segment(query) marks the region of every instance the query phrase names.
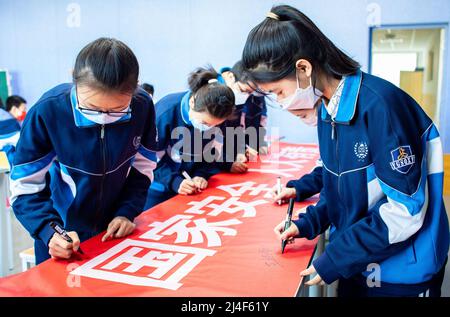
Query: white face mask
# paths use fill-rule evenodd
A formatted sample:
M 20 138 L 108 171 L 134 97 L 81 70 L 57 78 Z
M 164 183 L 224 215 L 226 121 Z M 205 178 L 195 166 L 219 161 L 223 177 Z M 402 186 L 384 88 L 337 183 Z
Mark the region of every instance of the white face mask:
M 253 90 L 252 95 L 256 97 L 260 97 L 267 96 L 265 94 L 255 91 L 254 92 Z
M 119 121 L 122 117 L 126 115 L 126 113 L 120 116 L 110 116 L 112 115 L 106 113 L 96 114 L 90 114 L 85 112 L 87 111 L 81 111 L 78 109 L 79 111 L 85 118 L 98 124 L 110 124 Z M 124 111 L 129 111 L 130 106 L 127 107 L 127 108 L 122 111 L 126 112 Z
M 190 109 L 189 112 L 189 119 L 194 127 L 195 128 L 203 132 L 205 132 L 214 127 L 210 126 L 209 126 L 200 122 L 192 116 L 192 109 Z
M 245 104 L 250 94 L 245 92 L 240 91 L 240 89 L 238 88 L 234 88 L 232 89 L 235 97 L 235 105 L 240 105 Z
M 318 117 L 317 116 L 317 110 L 315 107 L 314 109 L 306 110 L 307 112 L 306 116 L 302 118 L 300 118 L 304 124 L 311 126 L 317 126 Z
M 297 78 L 297 88 L 294 94 L 283 99 L 278 101 L 281 106 L 283 110 L 290 110 L 309 109 L 313 109 L 316 102 L 322 96 L 322 92 L 317 89 L 313 89 L 311 78 L 310 79 L 310 84 L 307 88 L 303 89 L 299 87 L 298 76 Z

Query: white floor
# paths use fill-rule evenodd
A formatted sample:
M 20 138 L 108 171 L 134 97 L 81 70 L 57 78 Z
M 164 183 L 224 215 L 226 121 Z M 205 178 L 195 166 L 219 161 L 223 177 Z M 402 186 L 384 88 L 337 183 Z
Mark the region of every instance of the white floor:
M 18 273 L 22 271 L 21 261 L 19 255 L 20 252 L 29 248 L 32 247 L 34 243 L 33 240 L 25 229 L 13 215 L 12 219 L 13 227 L 13 238 L 14 242 L 13 246 L 14 260 L 14 266 L 13 270 L 8 273 L 13 274 Z

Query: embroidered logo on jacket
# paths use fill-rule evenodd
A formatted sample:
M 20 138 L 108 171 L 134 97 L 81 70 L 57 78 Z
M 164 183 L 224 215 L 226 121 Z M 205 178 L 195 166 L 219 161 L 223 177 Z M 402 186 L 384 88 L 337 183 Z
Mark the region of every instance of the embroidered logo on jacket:
M 415 155 L 413 155 L 411 149 L 409 145 L 405 146 L 401 146 L 391 151 L 392 161 L 390 164 L 392 169 L 404 174 L 408 173 L 412 166 L 414 165 L 415 161 Z
M 368 146 L 366 142 L 356 142 L 354 146 L 354 152 L 358 160 L 363 160 L 367 157 L 368 153 Z
M 138 149 L 141 143 L 141 136 L 135 136 L 133 140 L 133 146 L 136 148 L 134 149 Z

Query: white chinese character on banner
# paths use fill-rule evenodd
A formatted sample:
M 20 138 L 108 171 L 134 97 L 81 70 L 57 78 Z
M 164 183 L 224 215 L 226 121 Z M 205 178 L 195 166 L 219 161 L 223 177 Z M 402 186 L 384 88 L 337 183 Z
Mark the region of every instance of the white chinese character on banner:
M 271 157 L 271 159 L 277 159 L 284 158 L 292 160 L 295 160 L 304 159 L 308 160 L 316 158 L 319 153 L 319 149 L 316 147 L 304 147 L 301 146 L 297 147 L 285 147 L 281 149 L 279 153 L 274 153 Z
M 203 214 L 209 212 L 203 208 L 208 208 L 212 210 L 207 215 L 213 216 L 217 216 L 224 212 L 232 214 L 243 212 L 243 217 L 256 217 L 256 206 L 267 203 L 269 202 L 265 200 L 256 200 L 248 202 L 239 201 L 239 197 L 231 197 L 227 199 L 225 197 L 217 196 L 210 196 L 200 201 L 192 201 L 187 204 L 193 206 L 186 210 L 185 213 L 198 214 Z M 223 201 L 220 205 L 212 202 L 216 200 Z
M 220 232 L 225 236 L 235 236 L 238 232 L 233 228 L 227 227 L 243 223 L 237 219 L 233 219 L 217 222 L 207 222 L 206 219 L 200 219 L 192 220 L 193 216 L 183 215 L 176 215 L 163 222 L 154 222 L 148 226 L 153 228 L 139 237 L 142 239 L 159 240 L 164 236 L 176 235 L 175 243 L 185 243 L 189 241 L 192 244 L 204 243 L 204 237 L 206 237 L 208 247 L 216 247 L 222 245 L 220 236 L 218 232 Z
M 224 185 L 218 186 L 217 188 L 226 192 L 232 196 L 239 197 L 243 195 L 248 192 L 248 195 L 253 196 L 257 196 L 264 192 L 264 198 L 271 198 L 271 194 L 270 196 L 271 189 L 268 184 L 258 184 L 255 182 L 250 181 L 236 184 Z
M 102 269 L 109 270 L 113 270 L 125 263 L 130 265 L 123 270 L 123 272 L 131 273 L 135 273 L 144 267 L 152 267 L 157 268 L 152 273 L 147 276 L 159 279 L 167 273 L 177 264 L 186 257 L 186 254 L 169 252 L 165 253 L 154 250 L 146 252 L 146 254 L 140 257 L 136 256 L 136 255 L 144 250 L 142 247 L 133 247 L 110 262 L 102 267 Z
M 293 177 L 297 175 L 300 170 L 304 168 L 304 164 L 309 162 L 309 160 L 298 160 L 296 161 L 264 161 L 263 164 L 267 164 L 266 168 L 262 164 L 260 168 L 249 168 L 248 171 L 251 172 L 257 172 L 267 174 L 273 174 L 279 176 L 279 175 L 287 177 Z
M 133 285 L 163 288 L 173 290 L 177 289 L 183 284 L 179 282 L 200 263 L 205 257 L 214 255 L 217 251 L 191 247 L 185 247 L 127 239 L 98 256 L 72 271 L 70 274 L 81 276 Z M 148 268 L 155 269 L 149 273 Z

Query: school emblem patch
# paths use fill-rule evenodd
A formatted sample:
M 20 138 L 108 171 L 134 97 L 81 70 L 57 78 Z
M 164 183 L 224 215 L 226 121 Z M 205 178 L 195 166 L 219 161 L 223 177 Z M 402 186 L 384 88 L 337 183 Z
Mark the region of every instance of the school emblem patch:
M 133 140 L 133 146 L 136 148 L 134 149 L 138 149 L 141 143 L 141 136 L 135 136 Z
M 368 153 L 368 146 L 366 142 L 356 142 L 354 146 L 354 152 L 357 158 L 361 161 L 365 159 L 367 157 Z
M 409 145 L 405 146 L 401 146 L 391 151 L 392 160 L 390 163 L 392 169 L 397 171 L 403 174 L 407 174 L 415 162 L 415 154 L 414 156 Z

